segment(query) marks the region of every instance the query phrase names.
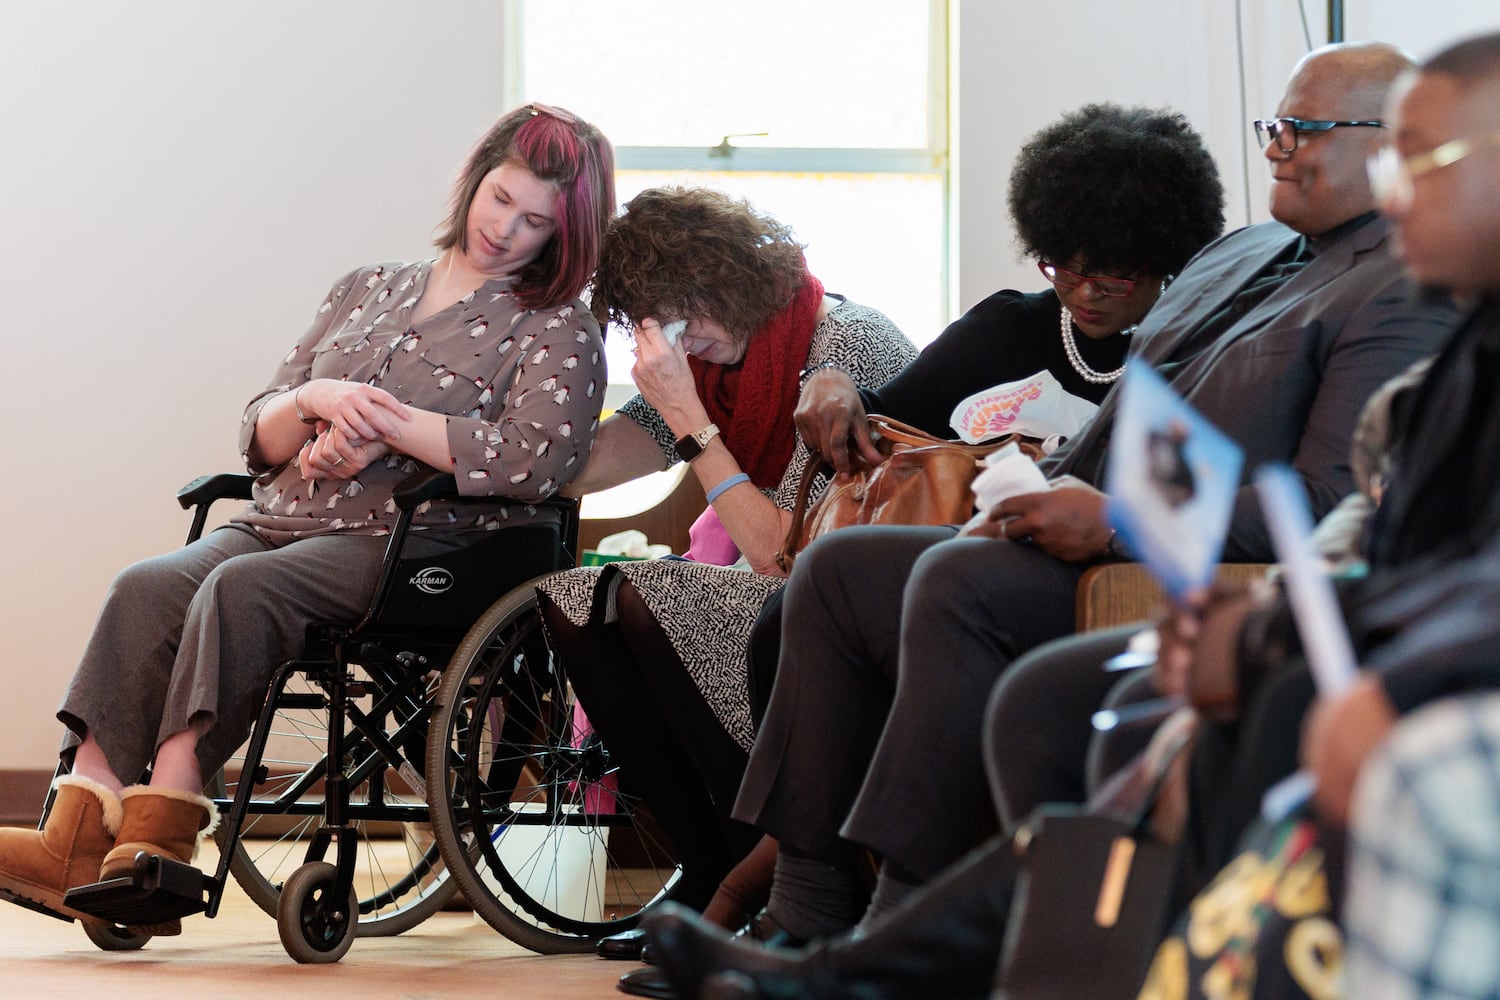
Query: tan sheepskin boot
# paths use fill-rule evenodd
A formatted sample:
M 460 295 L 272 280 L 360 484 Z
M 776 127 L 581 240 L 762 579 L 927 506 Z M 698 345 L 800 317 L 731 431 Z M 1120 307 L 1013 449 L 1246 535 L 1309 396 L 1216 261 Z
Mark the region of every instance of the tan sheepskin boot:
M 202 838 L 211 834 L 217 825 L 218 815 L 212 801 L 204 796 L 184 791 L 139 785 L 126 788 L 120 795 L 123 814 L 113 848 L 104 856 L 96 877 L 101 881 L 133 874 L 135 856 L 141 852 L 190 864 L 196 856 Z M 161 924 L 132 927 L 134 931 L 160 936 L 181 934 L 181 921 L 174 919 Z
M 62 904 L 67 889 L 96 882 L 105 854 L 112 848 L 122 817 L 121 799 L 110 789 L 86 777 L 65 774 L 54 781 L 55 797 L 42 830 L 0 829 L 0 891 L 38 903 L 50 909 L 86 921 L 98 921 Z

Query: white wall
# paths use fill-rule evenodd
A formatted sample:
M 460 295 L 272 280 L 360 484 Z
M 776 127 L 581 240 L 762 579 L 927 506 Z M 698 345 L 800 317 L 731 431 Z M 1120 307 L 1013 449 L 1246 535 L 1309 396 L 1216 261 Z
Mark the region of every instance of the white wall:
M 51 716 L 109 580 L 121 564 L 178 545 L 187 520 L 171 501 L 172 490 L 198 473 L 235 467 L 235 428 L 243 401 L 263 384 L 280 352 L 301 332 L 329 283 L 343 270 L 371 259 L 424 255 L 458 157 L 503 106 L 503 5 L 490 0 L 450 0 L 421 6 L 395 0 L 260 0 L 246 5 L 192 0 L 73 1 L 7 5 L 0 50 L 0 306 L 8 377 L 0 411 L 0 520 L 10 535 L 0 557 L 0 652 L 7 702 L 0 768 L 50 767 L 58 732 Z M 1245 126 L 1234 78 L 1233 14 L 1195 0 L 1078 0 L 1064 5 L 958 0 L 959 31 L 959 305 L 965 307 L 1002 285 L 1035 286 L 1035 272 L 1015 261 L 1004 211 L 1004 181 L 1019 141 L 1062 111 L 1095 99 L 1177 105 L 1209 136 L 1238 207 Z M 1400 0 L 1351 4 L 1350 37 L 1379 33 L 1422 51 L 1497 18 L 1479 10 L 1493 0 L 1432 0 L 1407 15 Z M 1250 118 L 1270 111 L 1301 46 L 1295 2 L 1264 0 L 1246 20 Z M 1264 180 L 1254 169 L 1254 211 L 1263 217 Z
M 425 255 L 457 161 L 502 108 L 502 15 L 491 0 L 455 0 L 419 5 L 399 0 L 262 0 L 241 4 L 169 0 L 8 4 L 0 44 L 0 277 L 7 390 L 0 405 L 5 486 L 0 492 L 0 521 L 9 536 L 0 557 L 0 666 L 7 689 L 0 767 L 47 767 L 59 734 L 52 713 L 114 570 L 132 560 L 178 545 L 187 524 L 171 493 L 195 475 L 237 466 L 235 431 L 245 399 L 262 387 L 337 275 L 365 261 Z
M 1176 108 L 1203 134 L 1219 164 L 1228 199 L 1227 226 L 1266 221 L 1267 171 L 1248 122 L 1274 113 L 1288 73 L 1307 48 L 1297 0 L 1240 0 L 1236 3 L 1167 0 L 1122 4 L 1115 0 L 1074 0 L 1066 5 L 958 0 L 956 171 L 959 209 L 957 308 L 965 309 L 1000 287 L 1034 288 L 1037 275 L 1031 261 L 1018 261 L 1004 199 L 1009 162 L 1028 135 L 1079 104 L 1100 100 Z M 1500 29 L 1500 13 L 1493 0 L 1352 0 L 1346 4 L 1345 38 L 1393 41 L 1420 59 L 1466 34 Z M 1313 46 L 1327 40 L 1326 3 L 1304 0 Z M 1243 9 L 1244 88 L 1239 83 L 1236 6 Z

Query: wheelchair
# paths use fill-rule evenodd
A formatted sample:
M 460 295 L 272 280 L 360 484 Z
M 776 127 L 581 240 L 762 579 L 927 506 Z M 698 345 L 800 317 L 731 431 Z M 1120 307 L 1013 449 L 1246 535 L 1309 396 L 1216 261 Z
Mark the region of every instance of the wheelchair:
M 428 472 L 411 475 L 395 492 L 398 515 L 369 608 L 359 622 L 313 624 L 301 656 L 278 667 L 250 739 L 205 790 L 220 812 L 218 865 L 212 874 L 156 856 L 137 855 L 133 875 L 72 889 L 66 904 L 103 922 L 84 925 L 90 940 L 105 950 L 135 950 L 150 940 L 144 927 L 200 912 L 215 916 L 231 875 L 257 905 L 276 918 L 282 945 L 298 963 L 328 963 L 341 959 L 356 937 L 400 934 L 449 904 L 460 890 L 476 913 L 512 941 L 539 953 L 587 952 L 600 937 L 631 928 L 645 911 L 670 896 L 681 875 L 675 854 L 600 741 L 583 726 L 574 698 L 542 635 L 533 581 L 575 563 L 578 501 L 505 502 L 503 526 L 471 545 L 435 557 L 410 554 L 413 514 L 435 499 L 462 502 L 451 476 Z M 200 537 L 215 500 L 250 498 L 251 476 L 225 474 L 197 479 L 178 492 L 179 505 L 194 512 L 188 542 Z

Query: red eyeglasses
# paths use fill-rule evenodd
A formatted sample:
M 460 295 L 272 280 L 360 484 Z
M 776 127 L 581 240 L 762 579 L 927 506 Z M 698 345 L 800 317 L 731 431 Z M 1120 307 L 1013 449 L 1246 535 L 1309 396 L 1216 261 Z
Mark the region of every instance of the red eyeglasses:
M 1142 271 L 1129 278 L 1105 275 L 1085 275 L 1062 267 L 1045 260 L 1038 260 L 1038 267 L 1042 274 L 1056 287 L 1066 289 L 1074 289 L 1085 283 L 1091 284 L 1099 294 L 1109 297 L 1122 297 L 1130 295 L 1141 277 Z

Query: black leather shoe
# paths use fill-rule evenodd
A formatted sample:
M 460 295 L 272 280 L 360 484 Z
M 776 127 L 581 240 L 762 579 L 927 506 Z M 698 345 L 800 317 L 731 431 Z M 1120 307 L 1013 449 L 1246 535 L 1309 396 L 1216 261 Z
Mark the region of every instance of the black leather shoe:
M 818 994 L 804 992 L 803 970 L 792 952 L 775 948 L 770 940 L 757 944 L 750 933 L 733 936 L 707 923 L 688 909 L 667 902 L 642 921 L 659 967 L 658 972 L 674 992 L 669 994 L 643 994 L 654 996 L 742 998 L 769 998 L 814 996 Z M 784 935 L 771 934 L 784 947 L 793 942 Z
M 617 983 L 617 990 L 626 994 L 656 998 L 660 1000 L 674 1000 L 678 995 L 673 989 L 664 972 L 659 967 L 646 965 L 623 975 Z
M 640 960 L 645 941 L 644 931 L 639 927 L 602 938 L 597 942 L 595 950 L 597 955 L 602 958 L 616 960 Z

